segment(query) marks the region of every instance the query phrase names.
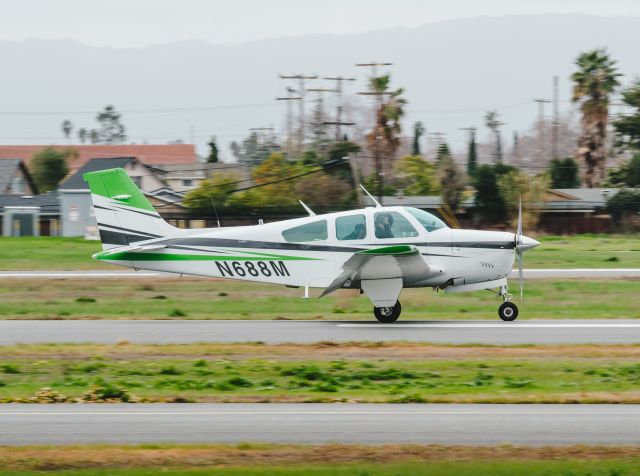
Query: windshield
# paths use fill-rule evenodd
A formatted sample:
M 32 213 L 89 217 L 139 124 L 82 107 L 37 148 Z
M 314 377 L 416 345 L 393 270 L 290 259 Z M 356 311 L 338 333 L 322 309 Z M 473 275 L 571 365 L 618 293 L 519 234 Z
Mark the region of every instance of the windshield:
M 431 214 L 420 209 L 415 208 L 411 207 L 404 207 L 405 210 L 418 220 L 423 227 L 429 232 L 431 232 L 443 228 L 447 228 L 447 225 L 443 221 Z

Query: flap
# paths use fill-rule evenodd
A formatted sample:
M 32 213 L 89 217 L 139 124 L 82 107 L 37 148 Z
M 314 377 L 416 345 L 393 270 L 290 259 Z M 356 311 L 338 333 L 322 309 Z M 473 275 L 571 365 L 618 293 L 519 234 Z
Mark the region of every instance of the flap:
M 320 297 L 327 295 L 340 288 L 350 288 L 354 282 L 359 282 L 365 280 L 375 280 L 401 278 L 404 285 L 423 279 L 430 273 L 431 269 L 421 255 L 417 247 L 409 245 L 397 245 L 365 250 L 356 253 L 343 264 L 342 268 L 343 272 L 327 287 Z

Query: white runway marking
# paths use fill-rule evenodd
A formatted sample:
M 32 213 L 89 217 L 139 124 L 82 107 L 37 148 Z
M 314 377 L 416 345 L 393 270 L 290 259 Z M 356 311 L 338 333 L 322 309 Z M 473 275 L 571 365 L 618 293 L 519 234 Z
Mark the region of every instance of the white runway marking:
M 381 328 L 385 327 L 392 328 L 504 328 L 514 329 L 523 328 L 640 328 L 640 323 L 539 323 L 515 323 L 511 322 L 499 323 L 473 323 L 427 323 L 423 324 L 399 323 L 395 324 L 357 323 L 351 323 L 337 324 L 337 327 L 358 328 Z
M 457 415 L 470 414 L 483 415 L 502 414 L 506 415 L 555 414 L 559 415 L 577 413 L 573 411 L 551 410 L 514 411 L 510 410 L 503 411 L 499 410 L 491 411 L 471 410 L 467 411 L 463 410 L 457 411 L 441 410 L 393 411 L 392 410 L 368 411 L 347 410 L 343 411 L 310 411 L 200 411 L 188 412 L 182 411 L 152 412 L 147 411 L 137 412 L 114 411 L 94 412 L 59 412 L 55 411 L 49 412 L 0 412 L 0 417 L 7 416 L 106 416 L 185 416 L 194 415 L 198 416 L 233 415 L 356 415 L 389 415 L 412 414 L 422 414 L 426 415 L 435 414 Z M 579 414 L 628 414 L 628 412 L 612 410 L 583 411 Z

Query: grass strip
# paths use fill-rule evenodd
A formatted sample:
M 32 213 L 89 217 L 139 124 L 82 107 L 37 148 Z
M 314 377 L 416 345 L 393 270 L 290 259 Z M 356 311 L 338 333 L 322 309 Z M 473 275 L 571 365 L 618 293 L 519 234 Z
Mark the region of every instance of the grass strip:
M 342 290 L 321 299 L 300 299 L 302 291 L 281 286 L 208 279 L 176 278 L 172 279 L 142 278 L 138 280 L 122 279 L 65 279 L 50 281 L 35 279 L 22 279 L 0 280 L 0 319 L 312 319 L 372 320 L 372 306 L 367 297 L 355 291 Z M 602 280 L 590 279 L 532 280 L 526 283 L 525 302 L 519 305 L 521 316 L 527 318 L 640 318 L 640 307 L 637 302 L 639 280 L 625 279 Z M 497 319 L 497 309 L 500 301 L 493 292 L 483 292 L 452 294 L 436 293 L 429 289 L 404 289 L 400 298 L 403 306 L 402 320 L 421 319 Z
M 456 346 L 397 343 L 384 344 L 248 345 L 219 344 L 215 345 L 132 345 L 124 343 L 115 346 L 91 345 L 12 346 L 0 348 L 0 401 L 44 403 L 71 402 L 252 402 L 491 403 L 640 403 L 640 364 L 638 360 L 640 346 L 522 346 L 518 347 Z
M 420 474 L 470 474 L 472 468 L 482 472 L 474 474 L 490 474 L 489 470 L 499 471 L 495 474 L 619 474 L 636 474 L 640 465 L 640 446 L 560 446 L 528 447 L 504 445 L 500 446 L 455 446 L 407 444 L 367 445 L 328 444 L 324 445 L 279 445 L 242 443 L 235 445 L 97 445 L 0 447 L 0 474 L 32 474 L 36 471 L 51 474 L 94 474 L 143 474 L 162 469 L 163 474 L 200 474 L 198 468 L 219 471 L 226 474 L 275 474 L 323 474 L 342 474 L 346 469 L 367 471 L 367 474 L 410 474 L 397 471 L 401 468 L 412 468 Z M 465 472 L 446 473 L 455 468 Z M 610 470 L 620 470 L 620 473 L 609 473 Z M 376 468 L 380 468 L 382 472 L 376 473 Z

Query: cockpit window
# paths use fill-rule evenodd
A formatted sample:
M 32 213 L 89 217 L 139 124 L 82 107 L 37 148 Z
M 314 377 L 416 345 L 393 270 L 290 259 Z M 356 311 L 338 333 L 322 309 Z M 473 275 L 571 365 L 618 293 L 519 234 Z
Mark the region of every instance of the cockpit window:
M 336 220 L 336 236 L 338 240 L 360 240 L 366 238 L 366 223 L 365 216 L 359 214 L 357 215 L 353 215 L 342 217 L 338 217 Z
M 291 228 L 282 232 L 283 238 L 288 242 L 305 242 L 326 240 L 328 236 L 327 221 L 324 220 L 314 222 Z
M 419 235 L 417 231 L 406 218 L 397 212 L 379 212 L 374 214 L 375 234 L 376 238 L 396 238 L 415 237 Z
M 404 211 L 405 210 L 418 220 L 423 227 L 429 232 L 431 232 L 443 228 L 447 228 L 447 225 L 443 221 L 431 214 L 423 210 L 411 207 L 404 207 Z

